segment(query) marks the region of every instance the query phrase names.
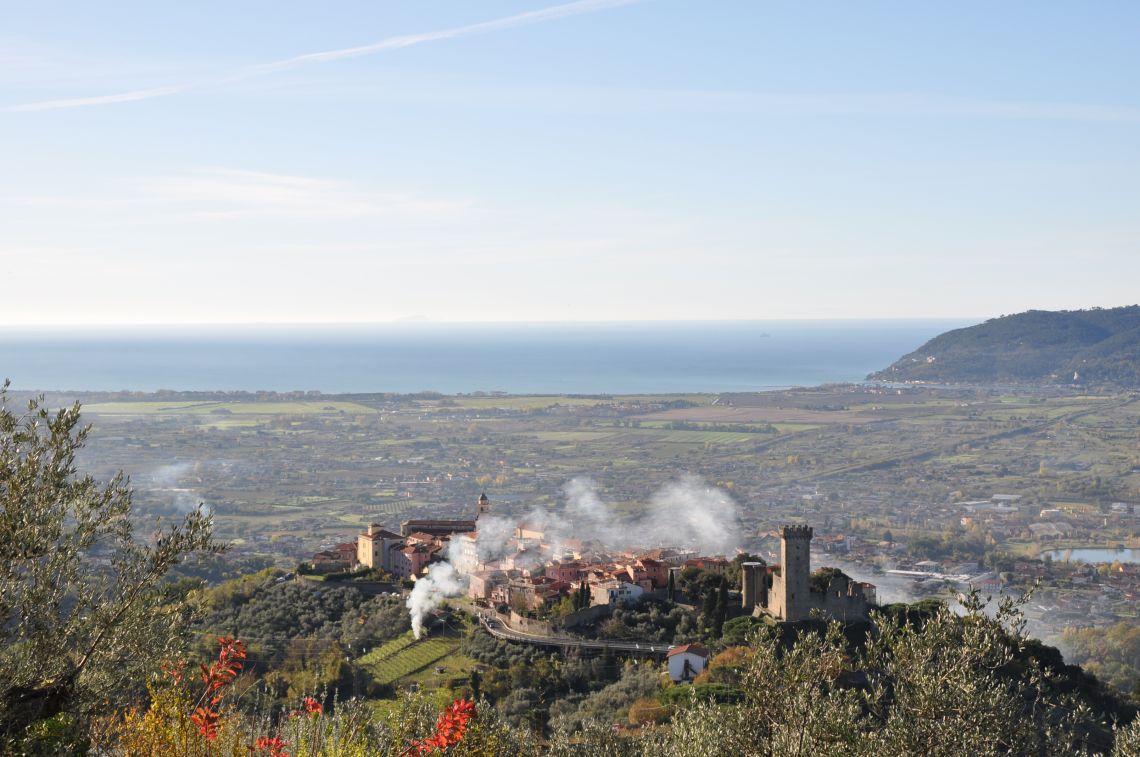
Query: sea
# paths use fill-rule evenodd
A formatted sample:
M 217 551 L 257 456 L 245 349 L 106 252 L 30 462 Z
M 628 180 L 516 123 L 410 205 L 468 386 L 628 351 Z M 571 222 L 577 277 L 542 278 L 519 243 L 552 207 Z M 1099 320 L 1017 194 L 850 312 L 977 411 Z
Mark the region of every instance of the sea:
M 0 328 L 0 378 L 9 377 L 13 389 L 49 391 L 280 391 L 315 390 L 326 394 L 435 391 L 446 394 L 501 392 L 516 394 L 618 394 L 759 391 L 861 381 L 942 332 L 976 323 L 972 320 L 786 320 L 782 321 L 463 324 L 420 323 L 329 325 L 288 325 Z

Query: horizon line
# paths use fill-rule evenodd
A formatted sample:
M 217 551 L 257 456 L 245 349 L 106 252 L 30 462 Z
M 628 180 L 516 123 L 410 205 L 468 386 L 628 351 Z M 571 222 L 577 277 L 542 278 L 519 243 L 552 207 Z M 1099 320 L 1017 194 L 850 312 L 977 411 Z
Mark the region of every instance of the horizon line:
M 916 315 L 912 316 L 833 316 L 806 317 L 788 316 L 739 318 L 677 318 L 643 319 L 616 318 L 608 319 L 528 319 L 506 320 L 442 320 L 424 319 L 297 321 L 161 321 L 56 322 L 12 323 L 0 324 L 0 332 L 24 329 L 67 329 L 194 327 L 328 327 L 339 326 L 362 327 L 388 326 L 507 326 L 544 325 L 673 324 L 735 324 L 792 322 L 880 321 L 982 321 L 999 316 L 955 315 Z

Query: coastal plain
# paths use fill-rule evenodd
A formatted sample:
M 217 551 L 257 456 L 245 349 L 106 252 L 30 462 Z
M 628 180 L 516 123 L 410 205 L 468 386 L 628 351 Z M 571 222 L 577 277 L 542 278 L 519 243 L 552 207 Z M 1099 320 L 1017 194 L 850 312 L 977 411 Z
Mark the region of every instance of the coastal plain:
M 559 513 L 563 486 L 575 477 L 590 477 L 621 512 L 634 517 L 663 485 L 687 472 L 728 491 L 740 506 L 741 548 L 759 550 L 770 531 L 783 521 L 812 521 L 824 532 L 867 544 L 922 539 L 981 541 L 983 553 L 1034 556 L 1042 550 L 1078 546 L 1136 546 L 1137 522 L 1111 505 L 1137 501 L 1140 490 L 1140 401 L 1131 393 L 1085 394 L 1065 389 L 1022 391 L 894 386 L 841 385 L 763 393 L 616 396 L 414 395 L 326 395 L 265 393 L 237 398 L 223 394 L 130 395 L 99 393 L 48 397 L 55 404 L 79 400 L 94 430 L 82 464 L 101 478 L 122 469 L 130 475 L 141 513 L 169 517 L 201 500 L 215 511 L 219 536 L 236 541 L 236 550 L 270 554 L 276 561 L 302 559 L 323 545 L 353 537 L 355 529 L 375 520 L 395 526 L 404 518 L 466 514 L 481 491 L 491 492 L 500 511 L 521 516 L 535 509 Z M 1018 498 L 1016 513 L 971 514 L 960 503 L 989 499 L 994 493 Z M 1041 511 L 1060 512 L 1042 520 Z

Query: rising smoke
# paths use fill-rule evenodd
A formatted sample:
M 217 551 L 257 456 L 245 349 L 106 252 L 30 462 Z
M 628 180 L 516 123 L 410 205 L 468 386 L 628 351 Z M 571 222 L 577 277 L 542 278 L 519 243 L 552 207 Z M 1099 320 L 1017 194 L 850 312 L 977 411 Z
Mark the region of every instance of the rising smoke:
M 484 561 L 500 558 L 514 552 L 510 540 L 519 521 L 543 532 L 556 557 L 563 552 L 562 545 L 568 541 L 591 542 L 610 549 L 645 548 L 664 546 L 692 549 L 703 555 L 728 554 L 738 545 L 739 525 L 739 507 L 726 492 L 706 484 L 696 475 L 684 475 L 660 488 L 650 499 L 647 506 L 638 507 L 636 515 L 623 515 L 623 509 L 607 502 L 602 497 L 595 482 L 587 477 L 575 477 L 563 487 L 565 506 L 561 512 L 534 509 L 519 520 L 498 516 L 480 518 L 478 536 L 479 556 Z
M 519 520 L 496 515 L 479 518 L 477 545 L 480 561 L 485 562 L 515 555 L 515 565 L 536 567 L 546 558 L 536 552 L 530 558 L 520 557 L 511 541 L 517 524 L 521 522 L 543 532 L 555 558 L 564 553 L 563 545 L 569 541 L 592 542 L 610 549 L 647 548 L 663 546 L 691 549 L 703 555 L 726 555 L 739 545 L 739 507 L 725 491 L 707 485 L 697 476 L 686 474 L 660 488 L 636 515 L 623 517 L 621 509 L 603 500 L 595 482 L 587 477 L 575 477 L 563 487 L 565 506 L 561 513 L 535 509 Z M 446 599 L 463 593 L 462 578 L 451 565 L 458 559 L 453 540 L 446 562 L 432 565 L 427 576 L 418 579 L 407 603 L 416 637 L 422 633 L 423 618 Z
M 427 575 L 417 580 L 406 604 L 409 609 L 413 634 L 417 640 L 422 637 L 423 630 L 423 622 L 429 612 L 442 604 L 445 599 L 462 594 L 464 588 L 460 577 L 449 562 L 441 562 L 431 565 Z
M 204 505 L 205 512 L 209 513 L 213 510 L 203 499 L 195 488 L 184 486 L 183 482 L 195 469 L 196 465 L 188 462 L 181 462 L 161 466 L 153 470 L 149 475 L 153 487 L 150 491 L 161 498 L 166 499 L 169 510 L 180 515 L 186 515 Z

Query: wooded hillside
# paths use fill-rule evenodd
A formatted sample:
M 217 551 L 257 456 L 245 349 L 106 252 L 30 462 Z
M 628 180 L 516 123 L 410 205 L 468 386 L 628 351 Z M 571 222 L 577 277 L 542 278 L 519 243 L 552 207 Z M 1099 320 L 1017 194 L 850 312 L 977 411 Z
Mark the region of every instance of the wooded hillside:
M 1140 386 L 1140 306 L 1070 311 L 1032 311 L 999 317 L 974 326 L 950 331 L 936 337 L 883 370 L 869 375 L 869 380 L 963 383 L 1067 384 L 1088 385 Z

